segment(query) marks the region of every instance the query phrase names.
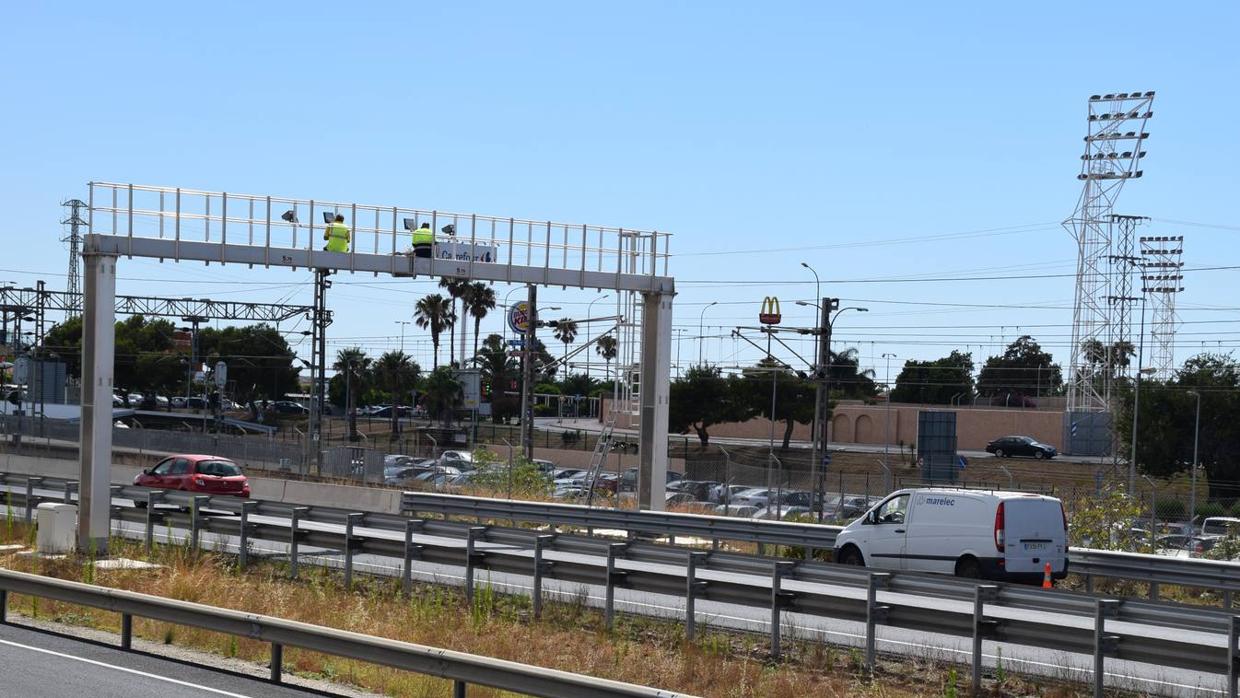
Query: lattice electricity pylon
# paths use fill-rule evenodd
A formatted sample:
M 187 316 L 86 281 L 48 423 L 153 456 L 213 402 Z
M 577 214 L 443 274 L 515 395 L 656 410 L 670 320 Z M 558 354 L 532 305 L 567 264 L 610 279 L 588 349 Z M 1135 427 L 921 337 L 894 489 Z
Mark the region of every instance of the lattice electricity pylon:
M 1143 291 L 1153 305 L 1150 334 L 1153 347 L 1153 355 L 1150 364 L 1155 370 L 1155 377 L 1164 380 L 1172 378 L 1176 370 L 1174 348 L 1176 332 L 1179 324 L 1175 309 L 1175 296 L 1184 290 L 1182 268 L 1183 236 L 1142 236 L 1140 240 L 1141 246 Z
M 1138 345 L 1133 338 L 1131 317 L 1133 305 L 1141 298 L 1133 295 L 1133 271 L 1140 267 L 1142 259 L 1135 255 L 1135 230 L 1137 226 L 1149 221 L 1149 217 L 1128 215 L 1111 214 L 1113 226 L 1112 247 L 1115 253 L 1110 255 L 1112 295 L 1108 296 L 1108 303 L 1113 311 L 1110 338 L 1105 354 L 1107 366 L 1107 375 L 1113 380 L 1126 376 L 1128 372 L 1120 352 L 1133 349 Z
M 1111 382 L 1108 370 L 1100 367 L 1090 354 L 1090 347 L 1110 341 L 1113 310 L 1107 299 L 1111 295 L 1112 213 L 1115 202 L 1125 182 L 1143 175 L 1138 165 L 1145 153 L 1141 148 L 1148 135 L 1145 129 L 1151 112 L 1154 91 L 1091 96 L 1088 102 L 1087 133 L 1079 178 L 1084 185 L 1075 212 L 1064 224 L 1079 244 L 1072 340 L 1073 355 L 1068 390 L 1068 411 L 1101 411 L 1109 409 Z
M 69 260 L 66 291 L 71 297 L 76 299 L 76 305 L 66 310 L 66 317 L 71 318 L 80 315 L 81 310 L 80 255 L 82 235 L 88 225 L 83 216 L 83 212 L 86 208 L 86 203 L 77 199 L 69 199 L 61 204 L 69 209 L 69 216 L 60 223 L 69 227 L 68 234 L 60 240 L 68 244 L 69 252 Z

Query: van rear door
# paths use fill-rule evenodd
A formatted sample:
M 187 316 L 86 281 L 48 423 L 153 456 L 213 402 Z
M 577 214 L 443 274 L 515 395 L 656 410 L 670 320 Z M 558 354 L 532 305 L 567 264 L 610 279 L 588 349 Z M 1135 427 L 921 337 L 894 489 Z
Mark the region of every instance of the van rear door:
M 1061 573 L 1065 570 L 1066 558 L 1066 540 L 1062 504 L 1057 498 L 1039 497 L 1017 497 L 1004 500 L 1005 556 L 1005 570 L 1010 573 L 1038 573 L 1044 571 L 1044 564 L 1050 562 L 1054 573 Z

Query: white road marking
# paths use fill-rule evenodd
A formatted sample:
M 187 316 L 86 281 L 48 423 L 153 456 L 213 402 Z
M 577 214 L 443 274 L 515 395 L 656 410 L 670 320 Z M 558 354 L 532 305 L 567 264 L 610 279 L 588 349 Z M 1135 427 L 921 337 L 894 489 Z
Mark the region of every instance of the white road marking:
M 248 696 L 161 676 L 137 670 L 41 648 L 0 639 L 1 644 L 68 659 L 101 667 L 141 676 L 169 683 L 232 698 L 252 698 Z

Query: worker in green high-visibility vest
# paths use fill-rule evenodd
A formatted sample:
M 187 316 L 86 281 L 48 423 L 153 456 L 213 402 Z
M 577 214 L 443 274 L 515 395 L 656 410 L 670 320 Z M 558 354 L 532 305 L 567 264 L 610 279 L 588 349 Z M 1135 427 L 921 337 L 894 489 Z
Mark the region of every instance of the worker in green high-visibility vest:
M 335 252 L 349 252 L 350 230 L 345 224 L 343 215 L 337 214 L 334 221 L 328 225 L 324 232 L 324 239 L 328 241 L 325 250 Z
M 416 257 L 428 258 L 432 257 L 435 239 L 434 232 L 431 228 L 429 223 L 423 222 L 418 230 L 413 231 L 412 236 L 413 250 Z

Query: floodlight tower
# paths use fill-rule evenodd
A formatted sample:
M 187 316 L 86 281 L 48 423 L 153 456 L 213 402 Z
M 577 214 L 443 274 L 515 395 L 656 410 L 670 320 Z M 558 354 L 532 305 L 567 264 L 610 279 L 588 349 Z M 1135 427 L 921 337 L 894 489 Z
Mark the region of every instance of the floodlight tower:
M 1122 355 L 1114 349 L 1121 347 L 1134 347 L 1138 344 L 1132 339 L 1132 307 L 1141 298 L 1133 295 L 1133 272 L 1141 266 L 1142 259 L 1135 255 L 1135 228 L 1149 221 L 1149 217 L 1128 215 L 1112 214 L 1111 219 L 1113 236 L 1112 243 L 1114 253 L 1110 257 L 1112 293 L 1107 299 L 1112 311 L 1111 340 L 1104 349 L 1108 377 L 1113 380 L 1126 375 L 1127 371 L 1122 362 Z
M 61 203 L 70 209 L 68 219 L 61 221 L 62 225 L 69 225 L 69 233 L 60 241 L 68 243 L 69 249 L 69 260 L 66 290 L 69 298 L 74 299 L 70 308 L 66 313 L 66 320 L 80 315 L 81 309 L 81 290 L 79 261 L 82 237 L 82 231 L 86 229 L 87 223 L 81 215 L 87 204 L 77 199 L 71 199 Z
M 1183 236 L 1144 236 L 1140 238 L 1141 245 L 1142 289 L 1153 305 L 1150 334 L 1153 345 L 1152 365 L 1155 377 L 1165 380 L 1173 376 L 1175 371 L 1174 338 L 1179 324 L 1175 309 L 1175 295 L 1184 290 L 1182 268 Z
M 1092 95 L 1088 100 L 1087 132 L 1079 179 L 1084 184 L 1075 212 L 1063 224 L 1078 242 L 1078 254 L 1072 340 L 1073 354 L 1068 392 L 1068 411 L 1099 411 L 1109 410 L 1111 382 L 1108 367 L 1104 367 L 1100 375 L 1096 363 L 1091 361 L 1087 348 L 1095 342 L 1106 344 L 1111 338 L 1113 312 L 1108 303 L 1112 278 L 1112 213 L 1115 202 L 1126 181 L 1141 177 L 1140 160 L 1146 153 L 1141 149 L 1147 136 L 1146 123 L 1152 116 L 1153 91 Z

